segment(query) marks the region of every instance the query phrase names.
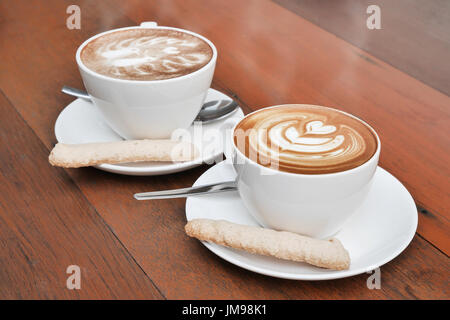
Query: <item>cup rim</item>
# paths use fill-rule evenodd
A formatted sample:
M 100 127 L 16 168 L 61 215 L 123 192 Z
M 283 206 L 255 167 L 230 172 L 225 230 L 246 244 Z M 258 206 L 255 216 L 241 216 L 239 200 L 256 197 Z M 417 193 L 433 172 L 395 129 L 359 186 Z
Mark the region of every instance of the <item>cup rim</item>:
M 211 41 L 205 37 L 201 35 L 191 31 L 179 28 L 164 26 L 132 26 L 128 27 L 118 28 L 114 29 L 105 31 L 92 36 L 83 42 L 78 48 L 76 52 L 76 61 L 80 69 L 89 74 L 96 77 L 103 79 L 121 83 L 141 84 L 156 83 L 163 83 L 174 82 L 186 79 L 204 71 L 206 69 L 213 65 L 217 59 L 217 49 Z M 164 29 L 173 30 L 185 33 L 190 34 L 203 40 L 211 47 L 213 54 L 209 62 L 205 65 L 199 69 L 195 71 L 182 76 L 177 77 L 173 78 L 156 80 L 138 80 L 122 79 L 110 77 L 99 73 L 92 70 L 85 66 L 80 57 L 82 49 L 91 41 L 106 34 L 111 33 L 122 30 L 128 30 L 131 29 Z
M 341 110 L 329 107 L 318 105 L 297 103 L 295 104 L 285 104 L 273 106 L 265 107 L 254 111 L 246 115 L 241 119 L 235 123 L 231 131 L 231 137 L 233 149 L 243 157 L 247 161 L 257 166 L 263 170 L 266 170 L 275 174 L 287 175 L 292 177 L 299 176 L 312 178 L 317 177 L 334 177 L 355 172 L 363 169 L 368 166 L 372 163 L 374 159 L 378 159 L 380 153 L 381 147 L 381 143 L 378 135 L 376 131 L 368 123 L 352 114 Z M 240 123 L 249 116 L 260 111 L 290 105 L 295 105 L 314 106 L 333 110 L 347 115 L 361 122 L 367 126 L 372 132 L 376 138 L 377 142 L 377 148 L 372 156 L 368 160 L 356 167 L 349 169 L 341 171 L 329 173 L 325 173 L 311 174 L 288 172 L 274 169 L 262 165 L 251 159 L 243 154 L 237 147 L 234 141 L 234 132 L 238 124 Z

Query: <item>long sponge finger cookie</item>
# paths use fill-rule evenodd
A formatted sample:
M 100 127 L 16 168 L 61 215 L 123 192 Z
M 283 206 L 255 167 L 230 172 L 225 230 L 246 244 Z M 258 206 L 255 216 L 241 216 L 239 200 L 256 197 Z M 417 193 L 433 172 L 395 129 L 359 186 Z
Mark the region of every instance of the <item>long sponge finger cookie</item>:
M 308 263 L 319 267 L 338 270 L 344 270 L 349 268 L 350 262 L 350 258 L 348 252 L 337 239 L 325 240 L 314 239 L 289 232 L 284 232 L 261 228 L 241 225 L 222 220 L 200 219 L 195 219 L 188 222 L 185 228 L 186 233 L 190 236 L 203 241 L 207 241 L 256 254 L 271 256 L 282 259 Z
M 197 151 L 193 144 L 187 142 L 183 142 L 167 140 L 130 140 L 123 141 L 100 143 L 74 144 L 66 144 L 60 143 L 56 144 L 49 156 L 49 161 L 52 165 L 69 168 L 75 168 L 95 165 L 105 163 L 113 164 L 118 163 L 145 161 L 189 161 L 197 158 Z

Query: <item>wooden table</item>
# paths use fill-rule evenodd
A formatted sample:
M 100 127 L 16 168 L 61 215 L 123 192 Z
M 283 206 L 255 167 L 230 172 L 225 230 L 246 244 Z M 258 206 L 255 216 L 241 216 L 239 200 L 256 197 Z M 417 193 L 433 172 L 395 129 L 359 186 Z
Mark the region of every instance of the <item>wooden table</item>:
M 447 1 L 377 1 L 381 8 L 382 30 L 370 30 L 365 27 L 367 2 L 287 0 L 217 1 L 198 0 L 160 1 L 103 1 L 19 0 L 0 2 L 0 299 L 46 299 L 50 298 L 87 299 L 121 298 L 130 299 L 379 299 L 450 298 L 449 288 L 450 148 L 450 74 L 448 61 L 450 52 L 450 7 Z M 74 58 L 77 47 L 87 38 L 102 31 L 154 20 L 163 25 L 185 28 L 203 34 L 214 42 L 220 53 L 212 86 L 238 99 L 246 113 L 265 106 L 295 102 L 334 106 L 359 116 L 373 125 L 380 135 L 383 145 L 380 165 L 398 178 L 412 194 L 419 208 L 419 225 L 415 239 L 401 255 L 381 268 L 382 285 L 380 290 L 369 290 L 366 285 L 368 274 L 333 281 L 311 282 L 282 280 L 264 276 L 241 269 L 215 256 L 197 241 L 186 236 L 183 229 L 185 223 L 184 200 L 137 202 L 130 196 L 136 192 L 190 186 L 209 166 L 204 166 L 181 173 L 163 176 L 143 177 L 120 176 L 90 168 L 67 170 L 50 166 L 46 158 L 56 141 L 53 128 L 57 115 L 73 99 L 59 92 L 63 84 L 83 87 Z M 82 290 L 68 290 L 66 268 L 72 264 L 81 266 Z M 81 7 L 81 29 L 68 30 L 66 8 L 74 3 Z

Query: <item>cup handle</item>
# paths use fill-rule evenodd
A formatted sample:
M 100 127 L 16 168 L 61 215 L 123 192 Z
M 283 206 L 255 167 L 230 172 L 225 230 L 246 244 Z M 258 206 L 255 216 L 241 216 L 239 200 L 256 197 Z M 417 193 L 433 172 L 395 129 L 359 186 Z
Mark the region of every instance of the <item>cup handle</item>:
M 222 130 L 226 131 L 225 132 L 225 139 L 224 152 L 223 152 L 225 156 L 228 161 L 231 161 L 232 157 L 233 148 L 232 145 L 233 143 L 232 130 L 235 126 L 241 119 L 239 118 L 230 118 L 225 121 L 222 126 Z
M 158 26 L 157 23 L 158 22 L 142 22 L 140 25 L 140 27 L 149 28 L 154 28 Z

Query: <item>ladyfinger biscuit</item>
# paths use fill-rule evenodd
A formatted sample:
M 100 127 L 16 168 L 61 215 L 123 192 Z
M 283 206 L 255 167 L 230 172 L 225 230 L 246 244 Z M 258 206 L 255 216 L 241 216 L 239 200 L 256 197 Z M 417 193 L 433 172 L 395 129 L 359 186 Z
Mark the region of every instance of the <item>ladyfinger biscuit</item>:
M 334 238 L 330 240 L 321 240 L 299 235 L 294 233 L 241 225 L 222 220 L 200 219 L 195 219 L 188 222 L 185 228 L 186 233 L 190 236 L 203 241 L 208 241 L 225 246 L 250 252 L 250 253 L 276 257 L 276 258 L 308 263 L 312 265 L 324 268 L 339 270 L 349 269 L 350 259 L 348 252 L 342 245 L 339 240 Z
M 109 142 L 101 143 L 71 144 L 57 143 L 49 155 L 49 161 L 52 165 L 69 168 L 75 168 L 89 166 L 106 163 L 110 164 L 130 162 L 147 161 L 189 161 L 196 158 L 198 152 L 194 145 L 188 142 L 183 142 L 167 140 L 130 140 L 126 141 Z

